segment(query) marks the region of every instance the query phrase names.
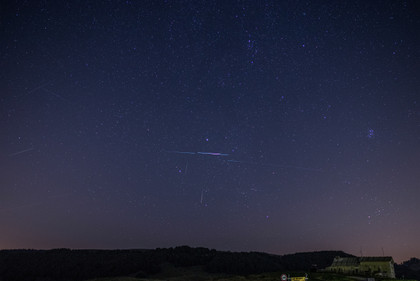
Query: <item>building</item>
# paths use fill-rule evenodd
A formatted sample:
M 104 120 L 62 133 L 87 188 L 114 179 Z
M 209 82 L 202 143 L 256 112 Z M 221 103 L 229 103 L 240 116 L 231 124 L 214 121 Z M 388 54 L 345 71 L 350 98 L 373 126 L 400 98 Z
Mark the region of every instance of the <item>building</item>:
M 335 257 L 331 265 L 332 266 L 327 267 L 325 271 L 346 274 L 353 275 L 374 276 L 391 278 L 395 278 L 394 263 L 392 257 Z
M 361 257 L 360 260 L 360 269 L 359 269 L 362 274 L 369 275 L 373 275 L 391 278 L 395 278 L 394 263 L 392 257 Z

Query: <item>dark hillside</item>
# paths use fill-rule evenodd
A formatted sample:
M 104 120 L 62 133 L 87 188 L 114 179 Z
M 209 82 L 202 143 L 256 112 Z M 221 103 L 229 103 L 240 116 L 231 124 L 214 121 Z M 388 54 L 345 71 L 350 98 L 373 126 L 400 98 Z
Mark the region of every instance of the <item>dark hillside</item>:
M 401 264 L 395 264 L 395 272 L 397 277 L 400 278 L 411 279 L 420 280 L 420 259 L 416 258 L 411 258 L 410 260 L 406 261 Z
M 75 281 L 102 277 L 125 276 L 147 277 L 160 272 L 163 264 L 170 264 L 176 267 L 189 267 L 200 266 L 209 273 L 223 273 L 241 275 L 246 275 L 280 271 L 310 271 L 316 264 L 316 268 L 324 268 L 330 265 L 335 256 L 351 256 L 341 251 L 331 251 L 299 253 L 282 256 L 256 252 L 227 252 L 212 250 L 205 248 L 193 248 L 186 246 L 172 248 L 149 250 L 74 250 L 66 249 L 44 250 L 6 250 L 0 251 L 0 281 L 32 281 L 62 280 Z
M 319 269 L 323 269 L 331 265 L 332 261 L 333 261 L 334 257 L 338 256 L 345 257 L 352 257 L 352 255 L 346 253 L 341 251 L 319 251 L 315 252 L 306 252 L 287 255 L 282 256 L 282 263 L 286 268 L 288 270 L 301 270 L 308 271 L 314 268 Z
M 119 250 L 79 250 L 58 249 L 54 250 L 6 250 L 0 251 L 0 277 L 2 281 L 35 280 L 81 280 L 98 277 L 126 275 L 135 272 L 142 271 L 148 274 L 157 273 L 160 269 L 159 265 L 161 261 L 157 259 L 155 251 Z

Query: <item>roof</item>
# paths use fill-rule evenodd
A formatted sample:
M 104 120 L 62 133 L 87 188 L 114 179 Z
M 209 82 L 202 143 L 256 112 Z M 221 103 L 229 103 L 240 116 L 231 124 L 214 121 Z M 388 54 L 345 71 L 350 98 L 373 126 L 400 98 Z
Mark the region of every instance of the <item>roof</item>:
M 351 267 L 356 267 L 360 266 L 360 263 L 365 262 L 394 262 L 392 257 L 344 257 L 340 257 L 338 256 L 334 258 L 333 262 L 330 267 L 339 267 L 346 266 Z
M 388 262 L 392 261 L 393 263 L 393 258 L 389 256 L 387 257 L 362 257 L 360 258 L 360 262 Z
M 359 266 L 359 259 L 356 257 L 335 257 L 331 266 L 331 267 L 338 266 Z

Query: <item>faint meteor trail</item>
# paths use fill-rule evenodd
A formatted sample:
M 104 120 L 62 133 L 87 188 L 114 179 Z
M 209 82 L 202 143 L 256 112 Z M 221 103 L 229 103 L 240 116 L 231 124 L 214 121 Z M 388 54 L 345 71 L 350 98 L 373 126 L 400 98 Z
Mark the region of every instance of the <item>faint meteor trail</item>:
M 20 95 L 17 96 L 17 98 L 21 98 L 25 97 L 30 94 L 37 92 L 39 90 L 44 89 L 45 86 L 47 86 L 52 83 L 51 79 L 50 81 L 48 81 L 44 83 L 40 84 L 40 85 L 33 88 Z
M 48 85 L 53 81 L 49 81 L 45 83 L 44 83 L 39 86 L 35 87 L 28 91 L 25 95 L 32 93 L 44 88 L 44 87 Z
M 58 94 L 44 87 L 40 88 L 47 92 L 67 102 L 71 102 L 70 101 Z
M 182 154 L 196 155 L 197 154 L 201 155 L 218 156 L 229 156 L 229 154 L 216 152 L 198 152 L 180 151 L 166 151 L 167 153 Z
M 181 179 L 181 184 L 180 182 L 183 192 L 185 191 L 184 186 L 184 179 L 187 174 L 188 168 L 188 160 L 187 160 L 184 171 L 183 175 Z
M 244 161 L 233 159 L 229 159 L 227 160 L 222 160 L 228 162 L 242 164 L 256 165 L 269 167 L 280 168 L 285 169 L 286 168 L 303 170 L 317 172 L 322 172 L 322 170 L 320 169 L 308 167 L 304 167 L 291 165 L 282 165 L 274 163 L 255 162 L 251 161 Z M 198 151 L 200 152 L 179 151 L 165 151 L 168 153 L 194 155 L 219 156 L 226 157 L 230 155 L 231 154 L 216 152 L 206 152 Z
M 197 152 L 197 154 L 205 155 L 218 156 L 229 156 L 229 154 L 214 152 Z
M 205 189 L 202 189 L 201 194 L 200 204 L 203 204 L 204 190 Z
M 34 148 L 30 148 L 28 149 L 27 149 L 13 153 L 9 154 L 9 156 L 14 156 L 24 153 L 34 150 Z

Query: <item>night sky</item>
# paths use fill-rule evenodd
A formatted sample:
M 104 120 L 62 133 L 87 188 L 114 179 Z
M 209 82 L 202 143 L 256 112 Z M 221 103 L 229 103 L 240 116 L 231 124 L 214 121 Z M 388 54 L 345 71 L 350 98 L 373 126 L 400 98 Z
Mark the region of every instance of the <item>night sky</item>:
M 234 251 L 260 251 L 277 254 L 323 250 L 341 250 L 355 255 L 374 256 L 391 255 L 398 262 L 420 255 L 420 9 L 418 1 L 150 1 L 47 1 L 0 1 L 0 248 L 79 248 L 151 248 L 187 245 Z

